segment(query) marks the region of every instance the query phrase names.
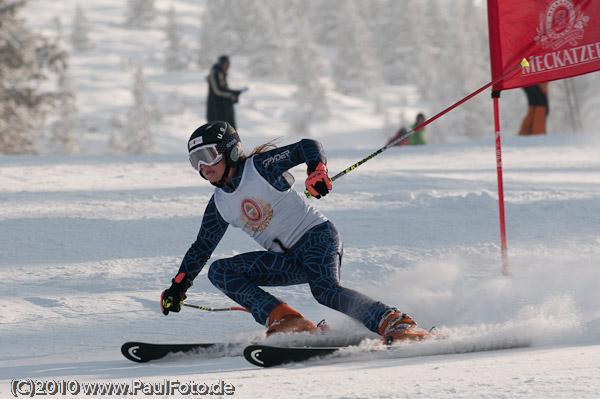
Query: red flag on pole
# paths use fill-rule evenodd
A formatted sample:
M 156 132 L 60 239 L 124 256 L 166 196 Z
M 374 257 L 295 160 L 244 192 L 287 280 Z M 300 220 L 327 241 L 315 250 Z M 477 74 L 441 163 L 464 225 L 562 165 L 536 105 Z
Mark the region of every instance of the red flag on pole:
M 513 68 L 524 56 L 529 62 L 529 67 L 523 68 L 519 74 L 514 74 L 494 85 L 493 90 L 497 91 L 533 85 L 544 82 L 571 77 L 600 70 L 600 0 L 488 0 L 488 12 L 489 38 L 492 78 L 502 75 L 503 71 Z
M 502 172 L 501 143 L 498 100 L 501 90 L 530 86 L 549 81 L 571 77 L 600 70 L 600 0 L 487 0 L 490 55 L 492 77 L 493 81 L 513 68 L 525 57 L 530 64 L 521 68 L 520 73 L 510 74 L 493 85 L 496 149 L 502 259 L 502 273 L 508 276 L 508 267 Z

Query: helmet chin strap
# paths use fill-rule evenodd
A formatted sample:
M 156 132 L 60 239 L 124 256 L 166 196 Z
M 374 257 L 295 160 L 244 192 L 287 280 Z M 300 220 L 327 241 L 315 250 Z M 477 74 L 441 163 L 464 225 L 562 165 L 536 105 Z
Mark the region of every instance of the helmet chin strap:
M 230 166 L 226 164 L 226 168 L 225 169 L 222 177 L 219 181 L 215 182 L 211 182 L 212 185 L 221 188 L 229 181 L 229 175 L 231 170 Z M 206 179 L 202 174 L 200 170 L 200 174 Z

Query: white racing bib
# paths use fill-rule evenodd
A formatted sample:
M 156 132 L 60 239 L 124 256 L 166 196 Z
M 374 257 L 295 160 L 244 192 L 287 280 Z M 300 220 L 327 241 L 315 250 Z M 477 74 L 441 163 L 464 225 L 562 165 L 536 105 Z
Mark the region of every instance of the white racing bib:
M 265 249 L 281 253 L 290 248 L 297 242 L 300 237 L 313 227 L 327 221 L 326 217 L 313 207 L 309 206 L 299 194 L 292 188 L 282 192 L 276 189 L 258 173 L 251 158 L 246 161 L 240 185 L 234 192 L 228 193 L 219 188 L 215 189 L 214 196 L 216 206 L 224 220 L 233 226 L 240 228 L 248 234 Z

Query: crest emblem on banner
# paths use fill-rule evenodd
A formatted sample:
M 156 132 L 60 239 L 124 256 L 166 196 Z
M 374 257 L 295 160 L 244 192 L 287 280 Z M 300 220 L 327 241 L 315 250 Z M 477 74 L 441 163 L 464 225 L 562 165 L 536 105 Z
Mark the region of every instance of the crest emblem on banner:
M 545 13 L 539 15 L 540 24 L 537 30 L 537 34 L 534 39 L 544 49 L 548 48 L 557 49 L 568 43 L 572 46 L 576 46 L 579 40 L 583 39 L 584 29 L 591 17 L 584 15 L 580 8 L 576 6 L 572 0 L 555 0 L 549 4 Z
M 272 207 L 269 203 L 253 198 L 246 198 L 241 202 L 240 215 L 245 228 L 249 229 L 255 232 L 261 231 L 268 227 L 273 215 L 273 211 Z

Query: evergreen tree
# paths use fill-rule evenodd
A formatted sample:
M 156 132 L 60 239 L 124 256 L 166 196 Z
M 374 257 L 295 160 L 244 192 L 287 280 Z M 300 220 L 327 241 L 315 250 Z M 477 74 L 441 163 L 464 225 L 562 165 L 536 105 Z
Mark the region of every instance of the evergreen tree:
M 224 4 L 218 15 L 223 15 L 224 12 L 228 17 L 218 22 L 218 25 L 225 25 L 227 33 L 223 34 L 222 43 L 226 53 L 232 54 L 249 55 L 251 51 L 247 46 L 250 41 L 256 39 L 247 34 L 254 28 L 252 25 L 254 19 L 249 17 L 254 15 L 255 1 L 221 0 Z
M 575 128 L 574 119 L 571 114 L 570 109 L 570 92 L 569 84 L 570 78 L 561 80 L 549 82 L 547 86 L 548 90 L 548 99 L 550 111 L 551 111 L 547 117 L 546 125 L 548 133 L 553 132 L 558 132 L 562 133 L 567 132 L 574 132 Z M 527 106 L 523 106 L 520 111 L 524 114 L 527 109 Z M 522 96 L 526 97 L 524 90 L 519 90 Z
M 425 102 L 429 104 L 432 112 L 444 109 L 469 94 L 489 80 L 489 59 L 483 55 L 488 55 L 487 36 L 480 33 L 487 28 L 485 11 L 483 7 L 474 5 L 472 0 L 449 4 L 446 0 L 427 0 L 430 12 L 429 19 L 432 30 L 429 41 L 436 50 L 433 59 L 432 65 L 428 70 L 429 82 L 422 82 L 420 86 Z M 433 143 L 447 141 L 448 131 L 453 132 L 452 137 L 471 138 L 481 137 L 482 130 L 493 132 L 493 117 L 490 96 L 481 95 L 473 98 L 445 116 L 443 125 L 432 124 L 427 130 L 428 142 Z M 458 30 L 452 24 L 453 20 L 470 21 Z
M 64 31 L 62 22 L 61 17 L 57 15 L 52 19 L 52 23 L 54 24 L 57 34 L 56 35 L 56 40 L 59 41 L 63 41 L 64 39 Z
M 341 19 L 337 31 L 335 47 L 337 53 L 332 66 L 332 75 L 335 85 L 339 92 L 348 95 L 361 95 L 375 93 L 379 83 L 379 78 L 375 66 L 376 60 L 372 45 L 370 34 L 362 18 L 354 1 L 350 0 L 340 4 Z
M 113 113 L 113 114 L 109 122 L 110 135 L 106 153 L 109 154 L 114 155 L 125 154 L 126 145 L 123 136 L 123 132 L 125 127 L 124 123 L 117 113 Z
M 600 132 L 600 118 L 598 118 L 598 109 L 600 109 L 600 96 L 597 94 L 600 93 L 600 72 L 596 72 L 573 78 L 574 86 L 572 96 L 574 118 L 580 118 L 582 129 L 581 133 Z M 551 85 L 548 90 L 552 90 Z
M 52 141 L 47 152 L 53 152 L 61 154 L 81 154 L 80 140 L 75 135 L 75 129 L 78 122 L 77 112 L 78 114 L 76 95 L 72 88 L 71 81 L 68 71 L 68 56 L 65 50 L 65 55 L 63 59 L 65 67 L 57 72 L 58 76 L 56 85 L 57 89 L 53 96 L 55 106 L 48 116 L 54 119 L 50 126 L 50 137 Z M 57 32 L 55 42 L 58 47 L 64 48 L 65 38 L 60 17 L 56 16 L 54 20 Z
M 73 20 L 71 36 L 71 43 L 72 47 L 75 52 L 83 52 L 94 48 L 89 38 L 89 25 L 86 17 L 84 12 L 79 3 L 77 3 Z
M 232 54 L 239 48 L 239 44 L 241 40 L 238 35 L 238 31 L 233 28 L 234 23 L 228 11 L 230 6 L 235 10 L 237 5 L 228 0 L 212 0 L 205 3 L 205 10 L 202 18 L 199 43 L 200 41 L 200 46 L 197 60 L 200 67 L 207 69 L 216 62 L 218 57 L 223 54 Z M 244 4 L 248 2 L 238 2 Z M 226 18 L 221 17 L 225 14 Z
M 374 38 L 374 49 L 382 75 L 386 82 L 395 85 L 405 85 L 414 83 L 411 73 L 411 68 L 417 70 L 414 59 L 417 50 L 415 46 L 410 25 L 417 20 L 408 13 L 407 1 L 385 0 L 379 6 L 379 11 L 374 14 L 373 19 L 368 22 Z
M 185 50 L 183 46 L 183 36 L 181 32 L 181 29 L 177 21 L 176 12 L 174 6 L 171 6 L 168 13 L 167 24 L 165 27 L 165 34 L 167 42 L 167 47 L 165 55 L 165 66 L 168 71 L 182 70 L 186 67 L 185 54 Z
M 43 135 L 43 126 L 46 114 L 51 108 L 53 104 L 53 93 L 42 91 L 40 87 L 44 81 L 48 79 L 50 74 L 54 74 L 66 68 L 64 61 L 65 55 L 57 46 L 44 37 L 30 31 L 18 14 L 24 5 L 26 1 L 14 1 L 0 0 L 0 154 L 36 154 L 35 142 Z
M 344 22 L 339 11 L 343 4 L 349 0 L 338 0 L 334 1 L 328 0 L 306 0 L 302 2 L 304 7 L 308 9 L 309 14 L 314 37 L 317 42 L 322 45 L 331 46 L 335 45 L 338 32 L 339 25 Z
M 209 2 L 205 4 L 205 8 L 200 23 L 199 39 L 198 41 L 200 45 L 198 50 L 197 63 L 200 68 L 207 69 L 216 61 L 221 52 L 221 50 L 218 44 L 218 33 L 215 29 L 215 22 L 214 10 L 212 6 L 216 2 Z
M 151 121 L 151 111 L 146 99 L 146 83 L 142 67 L 138 67 L 134 74 L 133 97 L 133 104 L 129 110 L 127 115 L 126 128 L 126 134 L 129 134 L 126 149 L 128 153 L 135 154 L 145 154 L 155 152 L 153 135 L 150 127 Z
M 294 25 L 296 28 L 294 34 L 295 42 L 291 66 L 290 79 L 298 87 L 293 96 L 296 103 L 291 122 L 291 129 L 294 134 L 309 135 L 310 122 L 327 119 L 330 112 L 325 88 L 322 82 L 324 70 L 320 55 L 310 28 L 307 16 L 300 16 Z
M 125 25 L 127 28 L 138 29 L 146 29 L 150 27 L 154 21 L 157 13 L 155 7 L 155 0 L 127 0 L 126 6 Z
M 59 148 L 57 153 L 68 154 L 79 154 L 81 151 L 79 140 L 75 137 L 75 130 L 77 122 L 77 115 L 76 96 L 71 87 L 71 81 L 65 69 L 59 72 L 58 82 L 57 105 L 56 119 L 51 126 L 52 139 Z
M 252 4 L 244 15 L 246 21 L 245 23 L 249 28 L 246 35 L 247 39 L 245 51 L 248 55 L 248 69 L 252 77 L 281 77 L 286 75 L 289 62 L 288 50 L 285 43 L 281 24 L 276 14 L 280 7 L 275 3 L 268 8 L 264 0 L 256 0 L 248 4 Z
M 435 80 L 438 75 L 440 65 L 435 62 L 440 50 L 434 39 L 446 36 L 448 32 L 440 26 L 437 26 L 435 17 L 439 12 L 439 8 L 435 8 L 431 0 L 408 1 L 405 9 L 410 18 L 410 22 L 407 27 L 407 38 L 410 42 L 409 50 L 409 57 L 405 60 L 408 64 L 407 71 L 408 84 L 415 84 L 422 93 L 438 90 L 434 84 Z

